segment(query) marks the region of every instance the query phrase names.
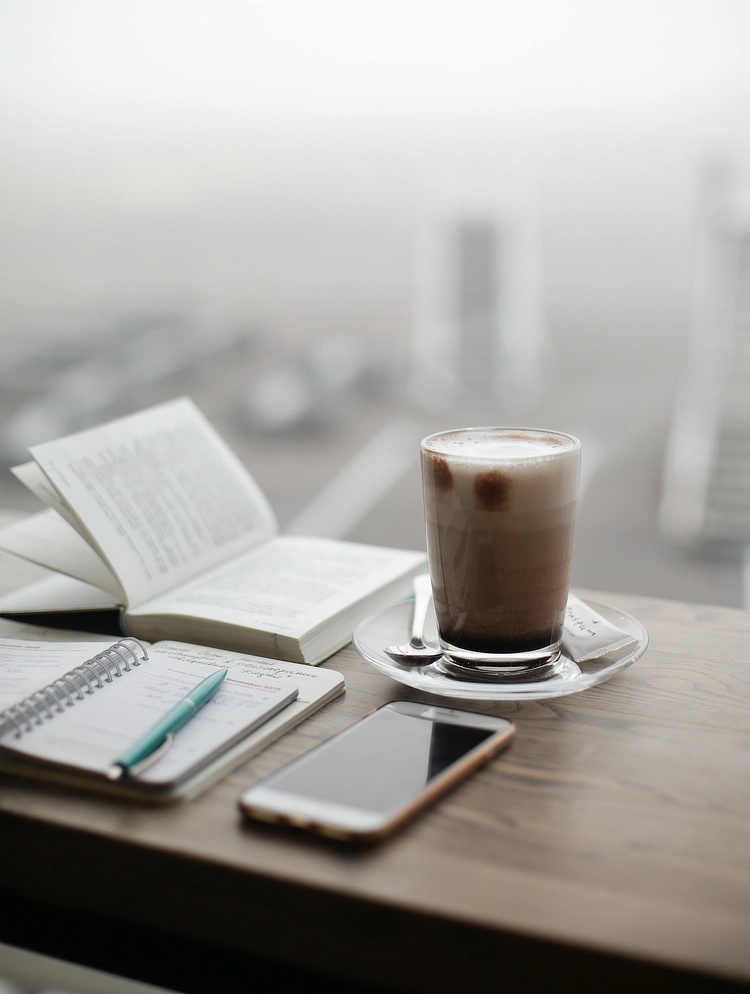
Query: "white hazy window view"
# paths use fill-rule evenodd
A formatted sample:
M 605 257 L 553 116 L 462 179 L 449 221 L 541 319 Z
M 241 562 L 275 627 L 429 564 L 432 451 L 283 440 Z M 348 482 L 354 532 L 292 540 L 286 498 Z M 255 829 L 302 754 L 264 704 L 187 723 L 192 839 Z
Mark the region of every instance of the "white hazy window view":
M 268 496 L 284 529 L 412 547 L 424 546 L 418 467 L 418 440 L 433 430 L 471 424 L 525 424 L 574 432 L 583 442 L 585 472 L 572 582 L 582 587 L 735 605 L 747 604 L 750 483 L 750 6 L 742 0 L 464 2 L 303 0 L 180 2 L 176 0 L 0 0 L 0 508 L 7 514 L 36 510 L 9 472 L 31 445 L 181 393 L 191 395 L 239 454 Z

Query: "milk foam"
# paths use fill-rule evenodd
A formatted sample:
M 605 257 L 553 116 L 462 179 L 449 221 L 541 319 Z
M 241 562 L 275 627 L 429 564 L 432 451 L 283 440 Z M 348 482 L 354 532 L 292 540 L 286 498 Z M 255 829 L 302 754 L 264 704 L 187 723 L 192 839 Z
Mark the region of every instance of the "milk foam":
M 510 480 L 507 511 L 517 514 L 543 508 L 563 505 L 577 498 L 580 443 L 575 437 L 544 430 L 504 428 L 479 429 L 440 432 L 423 440 L 424 459 L 444 460 L 450 470 L 452 498 L 447 488 L 443 495 L 444 499 L 460 499 L 466 509 L 474 505 L 474 489 L 478 474 L 497 470 Z M 442 499 L 437 493 L 433 499 Z
M 546 459 L 577 449 L 580 443 L 572 437 L 539 430 L 525 431 L 513 429 L 474 429 L 466 431 L 450 431 L 427 437 L 424 444 L 429 451 L 469 460 L 510 461 L 534 461 L 542 458 Z

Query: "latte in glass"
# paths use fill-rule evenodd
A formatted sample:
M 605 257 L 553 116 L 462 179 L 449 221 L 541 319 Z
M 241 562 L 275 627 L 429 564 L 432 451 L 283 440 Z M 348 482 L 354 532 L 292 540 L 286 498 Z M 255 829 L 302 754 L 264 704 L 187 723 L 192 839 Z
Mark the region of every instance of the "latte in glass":
M 440 639 L 448 659 L 491 675 L 490 670 L 528 666 L 552 662 L 558 658 L 569 587 L 578 486 L 581 444 L 573 435 L 539 429 L 491 427 L 449 430 L 428 436 L 420 443 L 428 559 Z

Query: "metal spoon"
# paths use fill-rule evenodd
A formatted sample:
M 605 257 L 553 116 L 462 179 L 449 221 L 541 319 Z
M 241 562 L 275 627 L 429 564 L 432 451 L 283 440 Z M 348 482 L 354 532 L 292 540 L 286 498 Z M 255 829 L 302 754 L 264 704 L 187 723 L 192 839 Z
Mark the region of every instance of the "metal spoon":
M 409 664 L 423 664 L 442 658 L 443 652 L 438 647 L 426 645 L 423 638 L 424 627 L 426 616 L 431 600 L 431 589 L 429 575 L 416 576 L 414 582 L 414 603 L 411 636 L 408 644 L 386 646 L 384 652 L 398 662 Z

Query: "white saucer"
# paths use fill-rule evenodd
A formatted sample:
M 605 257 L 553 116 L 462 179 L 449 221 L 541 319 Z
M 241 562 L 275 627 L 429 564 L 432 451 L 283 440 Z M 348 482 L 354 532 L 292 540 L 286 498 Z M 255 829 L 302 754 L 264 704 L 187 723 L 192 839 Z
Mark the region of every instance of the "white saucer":
M 369 617 L 359 624 L 353 635 L 353 643 L 360 655 L 377 669 L 401 684 L 433 694 L 455 698 L 492 701 L 511 700 L 532 700 L 556 697 L 579 692 L 607 680 L 639 658 L 648 646 L 648 635 L 642 625 L 631 616 L 620 610 L 591 601 L 586 602 L 606 619 L 636 639 L 634 643 L 591 661 L 576 663 L 563 654 L 562 663 L 554 676 L 536 681 L 531 680 L 515 683 L 474 682 L 450 676 L 442 670 L 441 661 L 418 666 L 402 665 L 385 654 L 384 646 L 407 641 L 411 622 L 413 599 L 407 598 Z M 434 611 L 429 611 L 425 631 L 425 640 L 432 644 L 438 642 Z

